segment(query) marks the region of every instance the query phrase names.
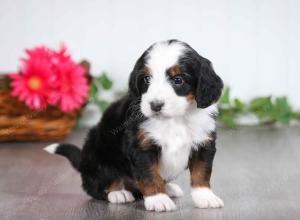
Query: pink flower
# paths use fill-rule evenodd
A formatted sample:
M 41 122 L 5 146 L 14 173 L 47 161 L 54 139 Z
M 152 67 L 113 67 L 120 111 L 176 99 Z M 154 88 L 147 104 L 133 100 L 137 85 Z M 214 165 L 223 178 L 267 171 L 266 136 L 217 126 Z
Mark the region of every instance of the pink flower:
M 50 85 L 55 81 L 55 77 L 53 76 L 51 63 L 49 63 L 49 52 L 44 48 L 36 48 L 36 50 L 31 51 L 27 51 L 29 58 L 27 59 L 22 59 L 21 74 L 9 74 L 12 81 L 10 85 L 12 89 L 11 95 L 17 97 L 21 101 L 25 102 L 28 107 L 32 109 L 40 110 L 47 106 L 47 95 L 50 90 Z
M 85 72 L 84 68 L 72 61 L 70 56 L 66 52 L 66 47 L 62 45 L 59 51 L 54 51 L 44 47 L 38 47 L 32 50 L 25 50 L 29 58 L 22 59 L 21 74 L 11 74 L 10 77 L 12 80 L 11 84 L 12 92 L 11 91 L 12 96 L 18 97 L 20 101 L 24 101 L 30 109 L 40 110 L 48 105 L 46 104 L 56 105 L 64 112 L 68 112 L 80 108 L 88 94 L 88 83 L 86 77 L 84 76 Z
M 51 104 L 57 104 L 62 112 L 67 112 L 71 111 L 77 109 L 83 104 L 88 93 L 88 86 L 87 79 L 84 77 L 85 71 L 83 67 L 72 62 L 71 60 L 67 62 L 61 63 L 54 68 L 56 72 L 58 77 L 56 84 L 56 89 L 50 92 L 48 102 Z
M 84 103 L 86 98 L 88 94 L 88 84 L 87 80 L 85 76 L 85 71 L 83 67 L 79 65 L 72 61 L 70 57 L 66 52 L 66 48 L 63 44 L 58 52 L 54 52 L 52 56 L 52 60 L 54 71 L 57 76 L 57 80 L 54 86 L 56 88 L 49 93 L 48 102 L 53 105 L 58 105 L 61 111 L 68 112 L 79 108 Z

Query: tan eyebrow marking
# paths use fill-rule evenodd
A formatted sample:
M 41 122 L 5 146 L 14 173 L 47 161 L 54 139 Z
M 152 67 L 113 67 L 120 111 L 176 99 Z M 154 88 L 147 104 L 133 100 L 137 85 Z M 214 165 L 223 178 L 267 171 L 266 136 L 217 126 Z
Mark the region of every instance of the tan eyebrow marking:
M 151 70 L 149 67 L 145 66 L 144 69 L 144 74 L 147 75 L 152 75 Z
M 176 65 L 171 67 L 167 70 L 167 74 L 168 74 L 173 77 L 181 73 L 180 70 L 180 69 L 179 65 Z

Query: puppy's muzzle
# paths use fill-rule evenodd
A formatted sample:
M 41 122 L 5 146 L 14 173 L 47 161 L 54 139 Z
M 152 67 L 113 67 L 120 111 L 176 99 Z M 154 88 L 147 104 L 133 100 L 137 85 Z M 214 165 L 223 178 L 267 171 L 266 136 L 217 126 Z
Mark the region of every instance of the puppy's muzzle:
M 151 103 L 150 101 L 150 106 L 152 111 L 155 112 L 160 112 L 163 106 L 164 106 L 164 102 L 158 101 L 152 101 Z

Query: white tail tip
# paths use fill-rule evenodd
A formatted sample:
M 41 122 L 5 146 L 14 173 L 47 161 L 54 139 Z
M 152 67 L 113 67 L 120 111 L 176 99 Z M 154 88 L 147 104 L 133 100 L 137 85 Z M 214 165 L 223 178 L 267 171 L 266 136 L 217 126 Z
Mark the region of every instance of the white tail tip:
M 58 143 L 54 143 L 54 144 L 49 145 L 43 149 L 49 153 L 54 154 L 56 150 L 59 146 L 59 144 Z

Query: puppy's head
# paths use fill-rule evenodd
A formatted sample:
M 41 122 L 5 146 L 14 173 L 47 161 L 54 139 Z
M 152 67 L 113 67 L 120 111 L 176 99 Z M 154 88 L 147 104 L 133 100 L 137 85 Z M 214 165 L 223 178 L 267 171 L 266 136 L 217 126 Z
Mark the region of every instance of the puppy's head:
M 188 109 L 193 107 L 206 108 L 214 103 L 219 99 L 223 87 L 223 83 L 219 76 L 215 73 L 209 60 L 201 56 L 187 44 L 176 40 L 170 40 L 156 43 L 146 50 L 138 60 L 130 76 L 129 85 L 130 92 L 135 96 L 141 98 L 141 112 L 147 117 L 174 117 L 184 115 Z

